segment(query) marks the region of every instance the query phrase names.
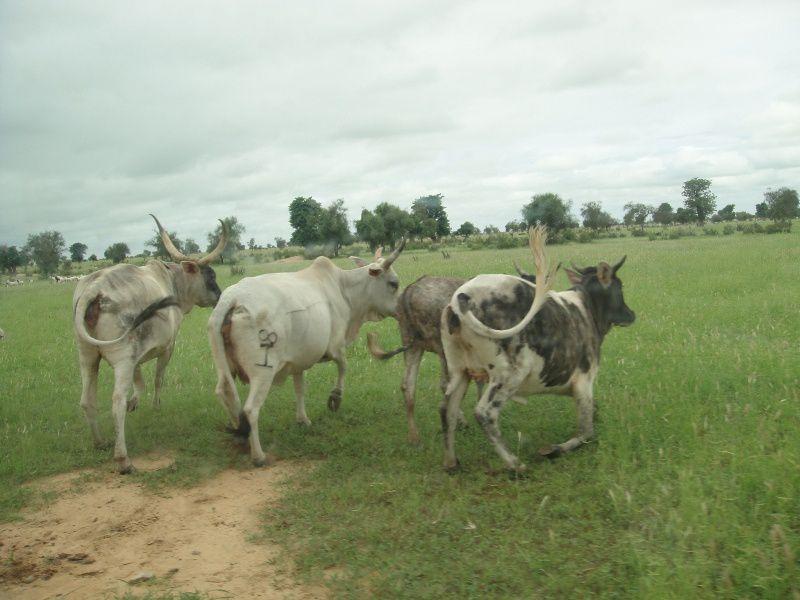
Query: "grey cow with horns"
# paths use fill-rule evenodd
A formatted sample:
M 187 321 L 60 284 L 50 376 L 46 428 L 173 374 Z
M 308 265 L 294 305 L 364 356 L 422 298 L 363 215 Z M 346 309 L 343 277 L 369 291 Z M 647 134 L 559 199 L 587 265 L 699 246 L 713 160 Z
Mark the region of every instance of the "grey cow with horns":
M 475 409 L 476 419 L 507 467 L 515 471 L 525 471 L 525 465 L 509 450 L 502 437 L 498 424 L 499 414 L 507 400 L 513 396 L 548 393 L 572 395 L 576 400 L 578 434 L 564 443 L 550 445 L 539 451 L 550 458 L 573 450 L 592 438 L 594 409 L 593 385 L 599 369 L 600 346 L 613 325 L 625 326 L 634 323 L 635 315 L 625 304 L 621 281 L 616 275 L 626 258 L 612 266 L 602 261 L 596 266 L 566 270 L 573 289 L 561 292 L 550 291 L 555 270 L 548 272 L 544 252 L 546 233 L 542 227 L 530 231 L 530 240 L 536 266 L 535 285 L 525 279 L 508 275 L 480 275 L 457 289 L 442 314 L 442 342 L 450 376 L 440 414 L 445 437 L 445 468 L 452 470 L 459 466 L 454 447 L 454 433 L 460 403 L 470 379 L 489 381 Z
M 140 364 L 157 357 L 153 403 L 158 407 L 164 371 L 171 357 L 179 328 L 184 317 L 195 305 L 204 307 L 215 306 L 221 294 L 213 269 L 208 265 L 223 252 L 229 234 L 225 225 L 217 247 L 201 259 L 192 259 L 178 251 L 155 216 L 151 215 L 154 219 L 165 248 L 176 263 L 152 260 L 142 267 L 126 264 L 120 264 L 102 269 L 82 279 L 77 285 L 73 299 L 73 321 L 79 356 L 82 384 L 81 405 L 97 448 L 105 446 L 97 425 L 96 391 L 100 360 L 105 359 L 113 369 L 115 381 L 112 399 L 112 410 L 116 433 L 114 456 L 120 473 L 130 473 L 134 468 L 128 456 L 125 440 L 125 414 L 135 409 L 145 390 Z M 133 395 L 127 398 L 132 385 Z

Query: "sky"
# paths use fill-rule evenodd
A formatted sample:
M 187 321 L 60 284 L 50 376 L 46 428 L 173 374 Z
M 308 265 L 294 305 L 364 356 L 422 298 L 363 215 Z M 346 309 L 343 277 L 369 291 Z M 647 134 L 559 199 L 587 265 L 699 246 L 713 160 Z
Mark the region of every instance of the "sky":
M 441 193 L 453 229 L 465 221 L 501 227 L 515 219 L 534 194 L 553 192 L 570 201 L 577 217 L 582 205 L 594 200 L 619 219 L 627 202 L 682 206 L 682 182 L 695 177 L 710 179 L 718 204 L 752 212 L 768 188 L 800 188 L 800 2 L 775 0 L 554 2 L 534 0 L 361 2 L 179 1 L 138 2 L 7 0 L 0 1 L 0 244 L 25 245 L 28 235 L 54 229 L 98 255 L 119 240 L 137 254 L 154 234 L 151 212 L 170 230 L 204 244 L 219 218 L 236 216 L 259 246 L 291 236 L 287 207 L 296 196 L 312 196 L 324 205 L 343 198 L 351 222 L 383 201 L 408 209 L 415 198 Z

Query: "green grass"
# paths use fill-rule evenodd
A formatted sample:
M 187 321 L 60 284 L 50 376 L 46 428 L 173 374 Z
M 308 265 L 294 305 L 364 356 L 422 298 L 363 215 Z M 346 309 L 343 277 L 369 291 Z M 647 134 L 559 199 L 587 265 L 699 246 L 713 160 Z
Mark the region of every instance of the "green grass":
M 575 416 L 570 398 L 533 396 L 526 407 L 509 403 L 500 421 L 506 436 L 530 468 L 526 478 L 511 478 L 476 424 L 457 434 L 457 447 L 464 471 L 452 477 L 443 472 L 438 416 L 438 361 L 428 355 L 421 370 L 416 413 L 423 443 L 408 447 L 400 386 L 402 357 L 381 364 L 370 357 L 361 341 L 350 348 L 348 378 L 342 408 L 334 415 L 324 405 L 335 378 L 335 367 L 323 363 L 307 373 L 307 409 L 313 424 L 307 431 L 296 426 L 291 385 L 274 389 L 261 412 L 261 441 L 279 456 L 316 464 L 313 474 L 297 476 L 282 503 L 264 512 L 264 537 L 282 544 L 297 566 L 299 578 L 330 586 L 336 597 L 455 598 L 487 597 L 786 598 L 800 592 L 800 247 L 800 235 L 702 236 L 653 243 L 642 237 L 549 247 L 551 259 L 585 265 L 629 255 L 621 273 L 628 305 L 638 314 L 633 327 L 611 331 L 604 345 L 600 377 L 595 391 L 599 407 L 597 441 L 552 463 L 538 459 L 537 447 L 571 437 Z M 113 469 L 111 451 L 94 451 L 79 406 L 80 381 L 70 323 L 71 286 L 40 284 L 0 290 L 0 324 L 8 336 L 0 345 L 0 518 L 11 519 L 30 498 L 19 484 L 38 476 L 89 466 Z M 209 310 L 195 309 L 184 323 L 167 377 L 160 412 L 146 403 L 127 418 L 128 449 L 133 460 L 153 449 L 174 452 L 177 464 L 165 473 L 134 475 L 153 485 L 188 485 L 225 468 L 249 469 L 248 458 L 235 450 L 223 430 L 224 414 L 213 394 L 215 380 L 204 329 Z M 423 274 L 469 276 L 482 272 L 513 272 L 512 259 L 532 266 L 526 248 L 500 251 L 452 250 L 450 261 L 428 251 L 405 253 L 395 267 L 405 284 Z M 111 373 L 103 367 L 99 392 L 102 431 L 112 434 L 110 411 Z M 364 326 L 378 332 L 386 348 L 400 344 L 394 320 Z M 248 273 L 301 268 L 305 263 L 247 265 Z M 234 281 L 225 265 L 217 269 L 223 287 Z M 476 397 L 470 390 L 464 408 L 468 418 Z M 145 375 L 151 387 L 152 364 Z

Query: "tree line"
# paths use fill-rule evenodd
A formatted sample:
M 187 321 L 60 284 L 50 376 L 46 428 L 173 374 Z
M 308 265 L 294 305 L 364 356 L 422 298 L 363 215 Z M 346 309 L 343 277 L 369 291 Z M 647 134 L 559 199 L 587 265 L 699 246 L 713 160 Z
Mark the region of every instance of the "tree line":
M 580 207 L 581 223 L 572 213 L 572 201 L 551 192 L 533 195 L 530 202 L 521 207 L 521 218 L 506 223 L 505 232 L 521 232 L 536 224 L 544 224 L 554 233 L 581 226 L 597 232 L 618 225 L 643 228 L 646 223 L 665 225 L 743 220 L 755 218 L 772 219 L 783 230 L 789 230 L 793 218 L 800 217 L 800 209 L 797 191 L 786 187 L 766 191 L 754 214 L 735 210 L 733 203 L 716 210 L 716 196 L 711 190 L 711 179 L 694 178 L 683 183 L 683 206 L 676 209 L 666 202 L 655 207 L 642 203 L 627 203 L 621 224 L 604 210 L 600 202 L 587 202 Z M 289 223 L 293 231 L 288 243 L 293 246 L 321 246 L 326 254 L 337 256 L 341 247 L 357 240 L 367 243 L 373 250 L 379 246 L 392 247 L 402 237 L 437 241 L 450 235 L 468 237 L 481 231 L 468 220 L 452 231 L 442 193 L 415 198 L 408 211 L 388 202 L 379 203 L 373 210 L 363 209 L 352 233 L 343 199 L 338 199 L 324 206 L 312 197 L 297 197 L 289 204 Z M 35 263 L 43 275 L 53 274 L 64 264 L 83 261 L 89 247 L 78 241 L 69 246 L 69 258 L 65 257 L 66 244 L 60 231 L 46 231 L 29 235 L 24 248 L 0 244 L 0 272 L 15 273 L 19 267 Z M 229 242 L 221 258 L 223 262 L 245 247 L 242 241 L 246 228 L 234 215 L 223 219 L 229 231 Z M 199 253 L 201 246 L 192 238 L 180 239 L 176 232 L 168 232 L 177 249 L 187 255 Z M 131 252 L 125 242 L 116 242 L 105 250 L 104 257 L 114 263 L 122 262 Z M 156 234 L 144 244 L 153 250 L 146 249 L 142 255 L 158 258 L 169 258 L 159 235 Z M 206 253 L 217 246 L 223 226 L 218 225 L 207 237 Z M 482 231 L 487 234 L 500 232 L 496 226 L 488 225 Z M 277 237 L 274 244 L 280 249 L 288 244 L 285 239 Z M 246 245 L 251 249 L 258 247 L 253 237 Z M 87 259 L 98 260 L 93 253 Z

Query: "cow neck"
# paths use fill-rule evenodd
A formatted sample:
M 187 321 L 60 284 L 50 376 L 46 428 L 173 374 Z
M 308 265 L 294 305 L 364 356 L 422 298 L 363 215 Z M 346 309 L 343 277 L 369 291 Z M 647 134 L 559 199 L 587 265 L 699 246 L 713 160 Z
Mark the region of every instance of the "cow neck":
M 587 312 L 591 317 L 591 322 L 597 333 L 601 345 L 605 336 L 611 330 L 611 324 L 604 307 L 594 301 L 586 288 L 582 283 L 571 288 L 580 294 Z
M 368 267 L 360 267 L 355 269 L 345 270 L 339 270 L 340 289 L 343 297 L 349 308 L 349 312 L 346 337 L 349 343 L 357 337 L 361 324 L 365 321 L 369 311 L 365 301 L 368 296 L 368 289 L 369 281 Z
M 194 305 L 189 299 L 187 276 L 180 264 L 172 263 L 161 263 L 169 272 L 169 284 L 173 291 L 173 295 L 176 299 L 179 307 L 183 314 L 190 312 Z

